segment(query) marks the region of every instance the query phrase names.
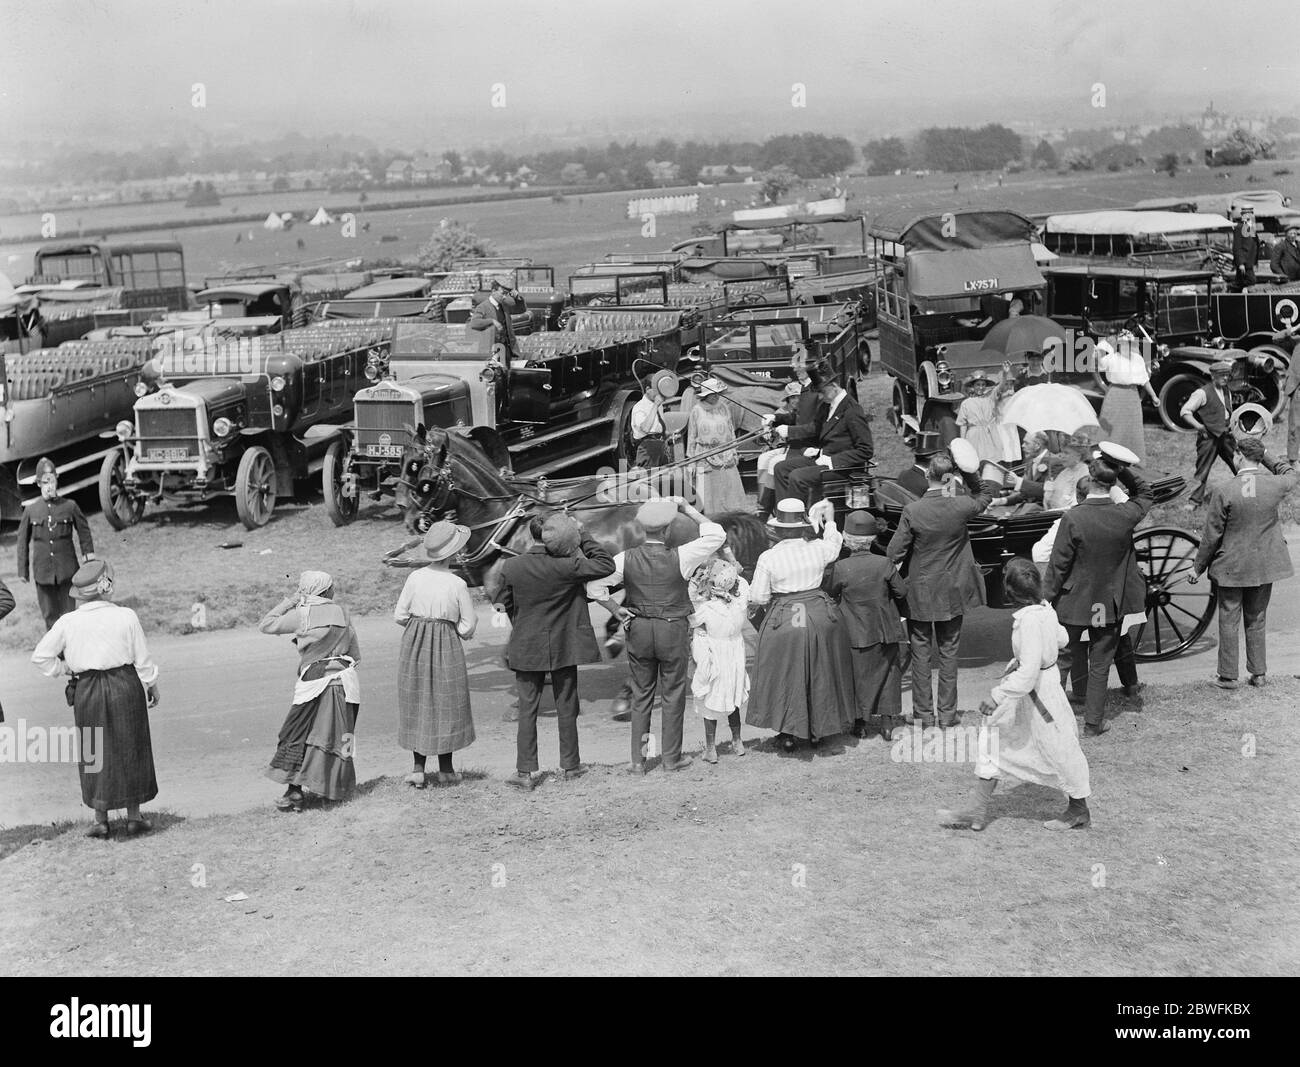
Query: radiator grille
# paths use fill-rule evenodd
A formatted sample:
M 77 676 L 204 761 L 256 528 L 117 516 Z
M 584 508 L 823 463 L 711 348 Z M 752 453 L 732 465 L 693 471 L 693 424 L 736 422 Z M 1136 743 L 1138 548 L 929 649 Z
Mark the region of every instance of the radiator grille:
M 383 458 L 398 458 L 410 440 L 410 434 L 406 427 L 414 427 L 419 420 L 418 403 L 410 400 L 375 400 L 357 399 L 355 403 L 356 442 L 357 450 L 362 456 L 371 456 Z
M 161 449 L 171 450 L 184 449 L 185 455 L 191 458 L 199 458 L 198 419 L 199 409 L 191 408 L 147 409 L 138 412 L 141 458 L 147 462 L 153 458 L 152 453 Z

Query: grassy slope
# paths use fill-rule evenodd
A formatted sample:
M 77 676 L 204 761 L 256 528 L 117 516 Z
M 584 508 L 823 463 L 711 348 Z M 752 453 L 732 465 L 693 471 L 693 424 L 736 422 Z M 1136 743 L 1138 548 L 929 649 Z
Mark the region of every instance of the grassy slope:
M 370 783 L 358 798 L 333 810 L 286 816 L 266 810 L 186 822 L 162 817 L 162 831 L 139 841 L 93 842 L 71 832 L 22 847 L 0 863 L 0 934 L 6 972 L 18 974 L 525 973 L 1283 974 L 1300 964 L 1293 891 L 1298 871 L 1289 828 L 1300 734 L 1293 711 L 1300 683 L 1287 679 L 1261 695 L 1182 686 L 1156 692 L 1142 711 L 1121 702 L 1112 734 L 1087 746 L 1093 779 L 1093 830 L 1055 835 L 1038 826 L 1060 806 L 1059 795 L 1036 786 L 999 794 L 984 835 L 938 829 L 933 811 L 964 796 L 970 767 L 891 762 L 878 739 L 833 758 L 783 759 L 764 746 L 744 758 L 636 781 L 605 767 L 574 783 L 548 782 L 528 798 L 489 778 L 415 794 L 393 779 Z M 6 834 L 12 846 L 48 831 L 24 827 Z M 1247 734 L 1255 737 L 1256 755 L 1242 756 Z

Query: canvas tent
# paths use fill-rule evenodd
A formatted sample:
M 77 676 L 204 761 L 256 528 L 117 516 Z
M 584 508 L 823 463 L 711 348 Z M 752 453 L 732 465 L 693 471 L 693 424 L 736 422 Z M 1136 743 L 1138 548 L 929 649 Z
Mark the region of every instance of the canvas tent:
M 281 217 L 274 212 L 270 212 L 263 224 L 265 230 L 284 230 L 285 224 Z
M 310 225 L 314 226 L 331 225 L 335 220 L 325 211 L 322 205 L 309 222 Z

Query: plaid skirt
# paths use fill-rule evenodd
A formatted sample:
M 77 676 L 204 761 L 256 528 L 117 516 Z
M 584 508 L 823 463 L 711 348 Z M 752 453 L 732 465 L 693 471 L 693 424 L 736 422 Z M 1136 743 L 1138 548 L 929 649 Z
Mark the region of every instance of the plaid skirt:
M 268 778 L 282 784 L 298 786 L 305 792 L 331 800 L 345 799 L 357 784 L 352 756 L 359 705 L 347 701 L 341 683 L 332 683 L 316 699 L 292 706 L 278 736 L 278 745 L 266 774 Z
M 412 617 L 405 625 L 398 664 L 398 743 L 403 748 L 426 755 L 451 753 L 468 747 L 475 739 L 470 704 L 468 676 L 462 643 L 453 623 L 449 620 Z
M 1137 386 L 1111 384 L 1106 392 L 1099 414 L 1099 421 L 1102 433 L 1102 439 L 1125 447 L 1134 452 L 1142 463 L 1146 463 L 1146 454 L 1141 395 Z
M 87 670 L 77 675 L 73 708 L 74 719 L 80 738 L 85 738 L 87 729 L 95 731 L 96 758 L 102 760 L 97 771 L 83 761 L 88 751 L 83 743 L 79 767 L 83 801 L 89 807 L 99 811 L 110 811 L 154 800 L 158 792 L 152 752 L 146 693 L 134 666 L 128 664 L 107 670 Z
M 773 730 L 803 739 L 830 737 L 846 730 L 851 724 L 855 707 L 855 690 L 850 648 L 838 608 L 820 588 L 775 596 L 759 631 L 746 723 L 752 726 Z

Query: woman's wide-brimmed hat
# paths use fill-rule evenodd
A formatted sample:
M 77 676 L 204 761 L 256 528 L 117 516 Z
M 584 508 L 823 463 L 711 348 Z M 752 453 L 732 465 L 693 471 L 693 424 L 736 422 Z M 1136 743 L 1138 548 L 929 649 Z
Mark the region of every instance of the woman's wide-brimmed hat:
M 77 599 L 89 599 L 103 594 L 108 584 L 112 582 L 114 577 L 114 569 L 107 561 L 97 559 L 85 563 L 76 571 L 71 580 L 70 596 Z
M 701 384 L 698 391 L 698 396 L 702 399 L 714 395 L 719 395 L 728 391 L 728 387 L 725 383 L 714 377 L 710 377 Z
M 472 534 L 468 527 L 445 521 L 439 521 L 432 525 L 424 537 L 424 548 L 429 558 L 434 561 L 441 561 L 453 557 L 465 546 Z
M 775 529 L 801 530 L 809 528 L 805 506 L 802 500 L 795 498 L 788 498 L 780 500 L 766 525 Z

